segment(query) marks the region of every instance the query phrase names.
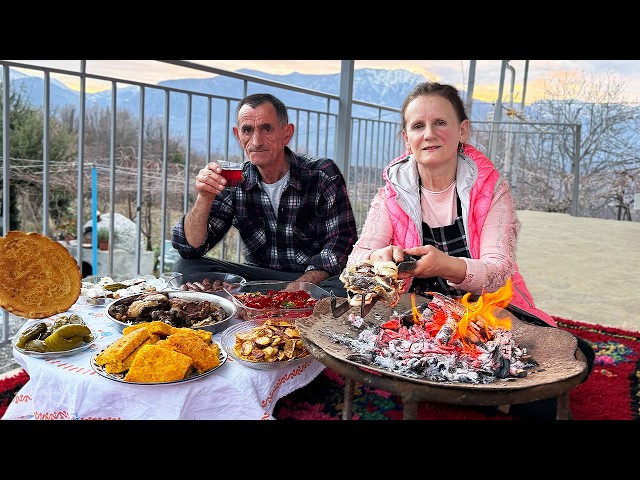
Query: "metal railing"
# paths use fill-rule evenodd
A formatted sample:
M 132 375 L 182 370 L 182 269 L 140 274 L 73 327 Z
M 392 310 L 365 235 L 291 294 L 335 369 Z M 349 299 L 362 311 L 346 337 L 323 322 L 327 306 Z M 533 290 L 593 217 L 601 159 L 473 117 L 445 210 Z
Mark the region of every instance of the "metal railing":
M 42 113 L 42 159 L 12 158 L 10 120 L 11 88 L 2 88 L 2 170 L 3 212 L 10 212 L 9 193 L 13 182 L 20 181 L 15 167 L 40 163 L 34 170 L 42 175 L 37 181 L 43 191 L 41 212 L 35 212 L 30 222 L 23 218 L 23 228 L 53 237 L 58 233 L 52 231 L 48 197 L 51 185 L 60 180 L 75 187 L 76 235 L 79 246 L 84 234 L 84 223 L 95 214 L 98 189 L 109 207 L 100 211 L 111 213 L 110 232 L 114 231 L 113 219 L 119 199 L 136 197 L 130 206 L 136 226 L 135 261 L 139 273 L 143 233 L 143 212 L 147 207 L 158 213 L 157 235 L 149 242 L 159 253 L 158 272 L 164 272 L 166 240 L 171 238 L 170 228 L 189 209 L 192 198 L 194 172 L 212 158 L 242 158 L 243 153 L 231 133 L 235 105 L 244 95 L 268 90 L 279 97 L 283 92 L 317 98 L 318 110 L 295 106 L 295 98 L 287 103 L 291 122 L 297 127 L 290 146 L 296 152 L 336 159 L 349 185 L 365 171 L 367 182 L 353 189 L 352 200 L 359 224 L 363 222 L 371 195 L 381 181 L 380 171 L 384 163 L 401 151 L 402 143 L 399 133 L 399 124 L 387 118 L 399 116 L 399 110 L 352 99 L 181 61 L 161 61 L 225 76 L 241 83 L 239 96 L 223 96 L 137 82 L 122 78 L 86 74 L 84 61 L 79 72 L 0 60 L 2 85 L 12 85 L 12 70 L 42 78 L 40 109 Z M 53 92 L 53 83 L 59 75 L 78 77 L 80 87 L 68 109 L 74 112 L 73 134 L 77 137 L 77 156 L 72 169 L 54 172 L 51 158 L 52 120 L 63 108 Z M 104 94 L 110 96 L 108 139 L 98 148 L 87 140 L 87 123 L 91 120 L 86 85 L 88 79 L 108 82 L 110 90 Z M 129 101 L 131 90 L 122 87 L 134 87 L 138 93 L 136 128 L 138 136 L 134 143 L 123 145 L 120 130 L 122 105 Z M 164 111 L 158 116 L 162 142 L 160 151 L 148 147 L 149 113 L 144 109 L 148 98 L 162 96 Z M 192 145 L 196 134 L 193 122 L 195 108 L 205 108 L 206 125 L 200 135 L 200 146 L 204 143 L 204 152 Z M 231 254 L 240 259 L 239 237 L 235 236 L 234 246 L 222 241 L 216 255 L 227 259 Z M 8 346 L 12 334 L 8 314 L 5 310 L 0 347 Z M 365 117 L 351 116 L 347 123 L 337 115 L 339 111 L 351 111 L 353 104 L 370 113 Z M 185 135 L 184 151 L 170 150 L 170 139 L 176 131 Z M 113 273 L 113 242 L 109 242 L 109 275 Z M 78 247 L 76 256 L 79 266 L 88 261 Z M 9 231 L 9 215 L 3 215 L 2 232 Z M 353 75 L 353 62 L 342 65 L 348 75 Z M 354 135 L 351 149 L 346 148 L 352 131 Z M 144 199 L 145 192 L 153 198 Z M 178 155 L 181 162 L 172 161 Z

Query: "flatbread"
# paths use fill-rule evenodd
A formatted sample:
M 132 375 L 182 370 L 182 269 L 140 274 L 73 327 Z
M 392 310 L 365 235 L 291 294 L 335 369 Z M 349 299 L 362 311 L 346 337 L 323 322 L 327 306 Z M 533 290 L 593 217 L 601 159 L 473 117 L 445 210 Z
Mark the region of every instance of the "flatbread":
M 20 231 L 9 231 L 5 237 L 0 237 L 0 307 L 17 316 L 33 319 L 45 318 L 68 310 L 77 300 L 81 292 L 82 274 L 77 263 L 64 246 L 39 233 L 28 233 Z

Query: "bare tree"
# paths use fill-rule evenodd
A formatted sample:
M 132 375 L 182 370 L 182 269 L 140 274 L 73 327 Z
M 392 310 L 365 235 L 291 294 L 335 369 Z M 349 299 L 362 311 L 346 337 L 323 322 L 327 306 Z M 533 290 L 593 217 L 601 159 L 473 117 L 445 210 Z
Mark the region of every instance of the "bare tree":
M 83 200 L 86 207 L 86 212 L 90 211 L 92 194 L 91 177 L 93 168 L 97 169 L 97 185 L 98 209 L 103 212 L 110 211 L 112 201 L 115 212 L 122 214 L 135 221 L 137 209 L 139 146 L 140 127 L 138 118 L 127 110 L 118 110 L 115 119 L 115 130 L 112 125 L 111 109 L 95 106 L 88 109 L 85 116 L 85 159 Z M 145 119 L 143 130 L 142 171 L 142 213 L 141 232 L 144 237 L 147 250 L 152 250 L 164 237 L 164 233 L 160 231 L 160 218 L 157 214 L 160 210 L 161 196 L 164 188 L 162 179 L 165 129 L 162 119 L 157 117 L 150 117 Z M 165 191 L 168 199 L 168 223 L 174 221 L 182 212 L 181 207 L 184 188 L 184 142 L 181 136 L 170 136 L 167 142 L 167 183 Z M 116 192 L 115 198 L 110 199 L 111 141 L 112 130 L 115 132 L 115 148 L 114 152 Z M 67 125 L 77 119 L 73 107 L 68 107 L 62 115 Z M 205 162 L 196 153 L 192 153 L 192 158 L 199 163 Z M 77 122 L 72 129 L 77 134 Z
M 599 217 L 613 216 L 621 220 L 631 220 L 630 204 L 640 182 L 639 154 L 640 148 L 640 118 L 637 100 L 630 102 L 623 93 L 627 82 L 620 77 L 610 73 L 598 76 L 574 73 L 561 77 L 555 77 L 546 81 L 544 87 L 545 99 L 535 103 L 528 113 L 528 117 L 537 121 L 554 122 L 581 125 L 581 136 L 579 170 L 580 195 L 579 202 L 582 216 Z M 548 190 L 547 195 L 558 194 L 558 199 L 564 199 L 565 205 L 573 182 L 573 156 L 574 146 L 569 135 L 543 139 L 536 157 L 543 162 L 535 170 L 546 176 Z M 554 154 L 546 155 L 545 150 L 555 141 Z

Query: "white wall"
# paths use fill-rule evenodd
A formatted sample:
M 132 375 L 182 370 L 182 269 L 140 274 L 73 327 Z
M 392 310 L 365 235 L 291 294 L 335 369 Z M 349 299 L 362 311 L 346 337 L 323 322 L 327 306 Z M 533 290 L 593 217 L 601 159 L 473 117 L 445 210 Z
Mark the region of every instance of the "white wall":
M 137 275 L 135 252 L 131 252 L 119 249 L 113 249 L 113 270 L 110 274 L 117 275 Z M 154 275 L 155 257 L 153 251 L 141 251 L 140 275 Z M 97 251 L 98 266 L 97 273 L 94 268 L 93 275 L 101 275 L 105 276 L 109 274 L 109 251 Z M 82 248 L 82 261 L 93 266 L 93 253 L 92 248 Z M 77 246 L 60 241 L 74 258 L 76 257 Z

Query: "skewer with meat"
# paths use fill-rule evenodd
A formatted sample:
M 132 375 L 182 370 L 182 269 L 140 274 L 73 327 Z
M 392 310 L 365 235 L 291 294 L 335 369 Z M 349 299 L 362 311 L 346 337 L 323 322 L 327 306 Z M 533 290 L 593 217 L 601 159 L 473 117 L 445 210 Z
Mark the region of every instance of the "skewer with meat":
M 362 302 L 366 304 L 370 304 L 380 299 L 384 301 L 388 306 L 395 306 L 400 298 L 400 290 L 402 286 L 402 280 L 398 280 L 398 267 L 393 261 L 375 261 L 366 260 L 359 265 L 350 265 L 341 272 L 340 278 L 344 285 L 349 299 L 350 306 L 361 306 Z

